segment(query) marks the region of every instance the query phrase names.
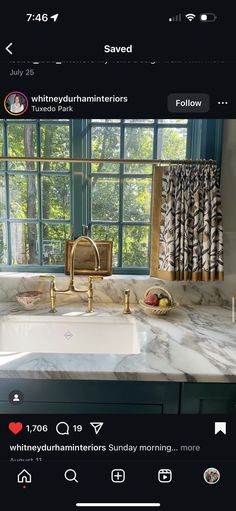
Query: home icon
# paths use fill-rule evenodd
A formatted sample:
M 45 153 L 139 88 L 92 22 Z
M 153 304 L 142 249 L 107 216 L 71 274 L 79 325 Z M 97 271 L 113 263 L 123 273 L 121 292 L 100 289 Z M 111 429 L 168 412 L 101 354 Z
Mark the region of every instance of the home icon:
M 23 469 L 17 476 L 17 483 L 28 483 L 28 484 L 32 482 L 32 477 L 30 473 L 25 469 Z

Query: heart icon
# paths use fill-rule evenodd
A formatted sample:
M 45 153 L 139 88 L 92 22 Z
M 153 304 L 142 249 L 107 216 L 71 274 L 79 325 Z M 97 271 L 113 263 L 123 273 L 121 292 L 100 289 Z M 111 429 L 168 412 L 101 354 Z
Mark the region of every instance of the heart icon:
M 8 426 L 9 429 L 13 434 L 17 435 L 23 428 L 23 424 L 20 422 L 10 422 Z

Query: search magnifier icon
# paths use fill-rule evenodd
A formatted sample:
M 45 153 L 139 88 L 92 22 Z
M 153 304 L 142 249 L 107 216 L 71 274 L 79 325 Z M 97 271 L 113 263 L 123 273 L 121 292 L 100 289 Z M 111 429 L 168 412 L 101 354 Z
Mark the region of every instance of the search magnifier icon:
M 73 469 L 67 469 L 64 474 L 65 479 L 70 482 L 76 481 L 74 482 L 78 483 L 77 476 L 77 474 L 75 470 Z

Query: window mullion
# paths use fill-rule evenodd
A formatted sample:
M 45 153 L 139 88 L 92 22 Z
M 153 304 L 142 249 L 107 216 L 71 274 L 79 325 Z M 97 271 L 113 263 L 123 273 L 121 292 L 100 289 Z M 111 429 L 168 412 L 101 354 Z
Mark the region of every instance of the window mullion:
M 158 126 L 159 128 L 158 122 L 159 121 L 155 120 L 154 128 L 153 139 L 153 159 L 157 159 L 157 155 L 158 139 Z
M 36 163 L 37 167 L 37 176 L 38 184 L 37 182 L 38 190 L 38 233 L 39 259 L 39 264 L 42 265 L 43 263 L 43 233 L 42 212 L 42 190 L 41 169 L 41 163 L 37 162 L 39 163 Z M 36 126 L 37 148 L 37 156 L 41 156 L 41 142 L 40 123 L 41 122 L 37 121 Z
M 9 184 L 8 167 L 8 163 L 6 160 L 5 165 L 5 173 L 6 195 L 6 212 L 7 220 L 6 224 L 7 232 L 7 244 L 8 260 L 8 264 L 11 265 L 12 263 L 12 258 L 11 241 L 11 237 L 10 216 L 10 210 L 9 189 Z M 4 121 L 4 152 L 7 157 L 8 154 L 8 142 L 7 125 L 7 121 Z
M 122 263 L 123 243 L 123 205 L 124 175 L 124 164 L 120 164 L 119 167 L 119 179 L 120 183 L 119 190 L 119 216 L 118 239 L 118 267 L 122 267 Z M 124 160 L 124 151 L 125 133 L 125 129 L 124 120 L 121 121 L 120 136 L 120 158 Z
M 83 164 L 74 163 L 72 164 L 73 182 L 73 188 L 72 192 L 73 198 L 73 237 L 76 238 L 82 234 L 83 214 Z M 82 119 L 72 120 L 72 158 L 81 158 L 83 151 L 83 123 Z

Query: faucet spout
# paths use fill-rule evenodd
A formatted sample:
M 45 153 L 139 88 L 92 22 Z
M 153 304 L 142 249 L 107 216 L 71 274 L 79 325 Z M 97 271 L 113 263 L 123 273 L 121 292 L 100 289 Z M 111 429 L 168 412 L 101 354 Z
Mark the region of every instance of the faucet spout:
M 89 276 L 89 284 L 87 289 L 80 289 L 75 286 L 75 251 L 80 242 L 86 241 L 90 244 L 93 249 L 95 261 L 95 265 L 94 267 L 95 271 L 100 271 L 100 257 L 96 243 L 88 236 L 79 236 L 73 243 L 70 255 L 69 264 L 70 262 L 70 278 L 68 287 L 65 289 L 57 289 L 56 284 L 55 275 L 39 276 L 42 280 L 46 279 L 50 280 L 50 297 L 51 307 L 50 312 L 56 312 L 56 294 L 70 294 L 71 292 L 80 293 L 87 293 L 88 297 L 88 312 L 93 312 L 93 280 L 101 280 L 104 278 L 101 276 Z
M 75 292 L 85 292 L 88 290 L 81 290 L 77 288 L 76 288 L 74 280 L 75 276 L 75 252 L 77 247 L 81 242 L 86 241 L 90 244 L 93 249 L 95 260 L 95 265 L 94 267 L 95 271 L 100 271 L 100 257 L 96 243 L 89 237 L 87 236 L 79 236 L 74 242 L 71 250 L 70 257 L 70 279 L 69 286 L 70 290 L 74 291 Z

